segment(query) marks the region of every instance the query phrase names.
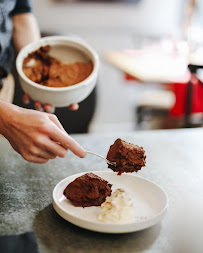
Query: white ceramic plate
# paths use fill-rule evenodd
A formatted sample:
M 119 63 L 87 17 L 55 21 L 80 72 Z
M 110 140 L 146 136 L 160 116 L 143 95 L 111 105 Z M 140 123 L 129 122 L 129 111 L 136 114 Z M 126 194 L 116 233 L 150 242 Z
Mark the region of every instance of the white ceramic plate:
M 119 223 L 113 224 L 107 223 L 103 223 L 97 220 L 97 218 L 100 212 L 100 207 L 76 207 L 71 204 L 69 200 L 67 200 L 63 194 L 63 192 L 67 185 L 71 182 L 76 178 L 88 172 L 86 172 L 73 175 L 64 179 L 58 183 L 55 187 L 53 191 L 53 206 L 57 213 L 67 221 L 80 227 L 94 231 L 106 233 L 125 233 L 138 231 L 152 226 L 159 222 L 163 217 L 167 211 L 168 203 L 168 199 L 166 193 L 157 185 L 150 181 L 132 174 L 123 174 L 119 177 L 116 172 L 98 171 L 92 172 L 106 180 L 110 183 L 113 184 L 112 189 L 113 193 L 117 188 L 121 188 L 125 190 L 131 199 L 133 203 L 135 212 L 135 221 L 128 223 Z

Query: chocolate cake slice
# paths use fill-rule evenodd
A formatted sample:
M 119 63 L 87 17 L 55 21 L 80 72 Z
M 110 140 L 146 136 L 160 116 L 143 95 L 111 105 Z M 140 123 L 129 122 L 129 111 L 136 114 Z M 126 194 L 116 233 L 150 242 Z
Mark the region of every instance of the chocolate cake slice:
M 93 206 L 100 206 L 106 199 L 106 197 L 111 195 L 111 186 L 113 186 L 100 177 L 96 175 L 93 173 L 87 173 L 77 178 L 66 187 L 63 193 L 66 197 L 68 199 L 69 199 L 74 206 L 88 207 Z
M 144 151 L 143 147 L 129 143 L 119 138 L 115 141 L 113 145 L 111 145 L 106 158 L 110 161 L 112 162 L 116 162 L 116 167 L 109 165 L 108 167 L 112 169 L 113 171 L 118 172 L 119 175 L 124 172 L 136 172 L 142 168 L 146 163 L 145 159 L 146 159 L 145 151 Z

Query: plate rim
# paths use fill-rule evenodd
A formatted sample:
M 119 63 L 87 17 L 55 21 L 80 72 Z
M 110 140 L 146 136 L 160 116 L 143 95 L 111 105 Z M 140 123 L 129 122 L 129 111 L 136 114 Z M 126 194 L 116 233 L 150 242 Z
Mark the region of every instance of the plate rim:
M 161 221 L 167 212 L 169 205 L 169 199 L 164 189 L 162 188 L 157 184 L 150 180 L 140 176 L 138 176 L 134 174 L 126 174 L 128 173 L 122 174 L 128 176 L 132 176 L 147 182 L 158 188 L 162 193 L 166 199 L 165 206 L 155 215 L 145 220 L 131 222 L 121 223 L 105 223 L 97 221 L 91 221 L 83 219 L 79 217 L 77 217 L 69 213 L 62 207 L 56 202 L 59 202 L 55 199 L 55 195 L 56 191 L 60 184 L 61 184 L 68 179 L 72 177 L 74 177 L 75 178 L 87 173 L 95 173 L 95 174 L 99 173 L 116 174 L 115 172 L 111 171 L 85 171 L 87 172 L 82 172 L 74 174 L 71 175 L 63 179 L 56 184 L 53 190 L 52 195 L 52 204 L 55 210 L 62 218 L 71 223 L 79 227 L 97 232 L 106 233 L 116 233 L 114 234 L 123 233 L 129 233 L 138 231 L 143 230 L 152 226 L 156 224 L 160 221 Z M 101 229 L 94 228 L 95 225 L 100 225 Z M 70 217 L 71 221 L 65 217 L 65 215 Z M 124 227 L 118 231 L 116 230 L 121 227 Z M 131 229 L 130 230 L 129 225 L 131 225 Z M 80 223 L 86 223 L 82 225 Z M 136 229 L 135 225 L 138 225 Z M 89 224 L 90 226 L 86 225 Z

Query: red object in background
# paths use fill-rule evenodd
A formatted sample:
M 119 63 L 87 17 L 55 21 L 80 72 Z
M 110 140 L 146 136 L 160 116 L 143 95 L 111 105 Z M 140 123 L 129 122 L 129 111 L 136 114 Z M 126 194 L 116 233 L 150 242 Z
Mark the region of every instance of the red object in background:
M 128 81 L 133 81 L 134 80 L 142 82 L 140 80 L 135 78 L 135 77 L 132 76 L 127 73 L 123 73 L 125 74 L 125 79 Z
M 185 114 L 186 102 L 187 83 L 173 83 L 172 86 L 172 91 L 174 92 L 176 99 L 176 101 L 173 107 L 171 108 L 170 113 L 173 116 L 178 117 L 176 116 L 181 116 Z M 192 104 L 191 113 L 198 113 L 203 112 L 203 85 L 198 79 L 195 74 L 192 74 L 191 78 L 192 86 Z
M 170 110 L 170 115 L 174 117 L 179 117 L 185 115 L 186 103 L 186 101 L 187 83 L 175 82 L 176 83 L 171 83 L 171 91 L 173 91 L 175 95 L 176 100 L 174 105 Z M 198 113 L 203 112 L 203 85 L 198 79 L 195 74 L 192 74 L 191 79 L 192 85 L 193 83 L 192 92 L 192 104 L 191 113 Z M 125 79 L 128 81 L 137 80 L 137 79 L 125 73 Z

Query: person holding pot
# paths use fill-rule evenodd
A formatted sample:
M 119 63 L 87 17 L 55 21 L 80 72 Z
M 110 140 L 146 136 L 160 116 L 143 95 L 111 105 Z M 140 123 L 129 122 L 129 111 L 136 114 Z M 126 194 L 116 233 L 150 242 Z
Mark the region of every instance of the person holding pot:
M 10 73 L 13 59 L 14 59 L 14 49 L 18 52 L 26 45 L 39 39 L 40 35 L 39 29 L 35 18 L 31 11 L 31 7 L 28 0 L 11 0 L 13 1 L 2 0 L 0 3 L 0 89 L 0 132 L 10 143 L 13 148 L 27 161 L 37 163 L 45 163 L 57 157 L 65 157 L 69 148 L 75 155 L 83 158 L 86 154 L 83 148 L 72 138 L 67 133 L 55 115 L 30 109 L 25 109 L 4 101 L 1 97 L 1 93 L 6 85 L 10 86 L 13 81 Z M 78 105 L 72 105 L 72 110 L 77 109 Z

